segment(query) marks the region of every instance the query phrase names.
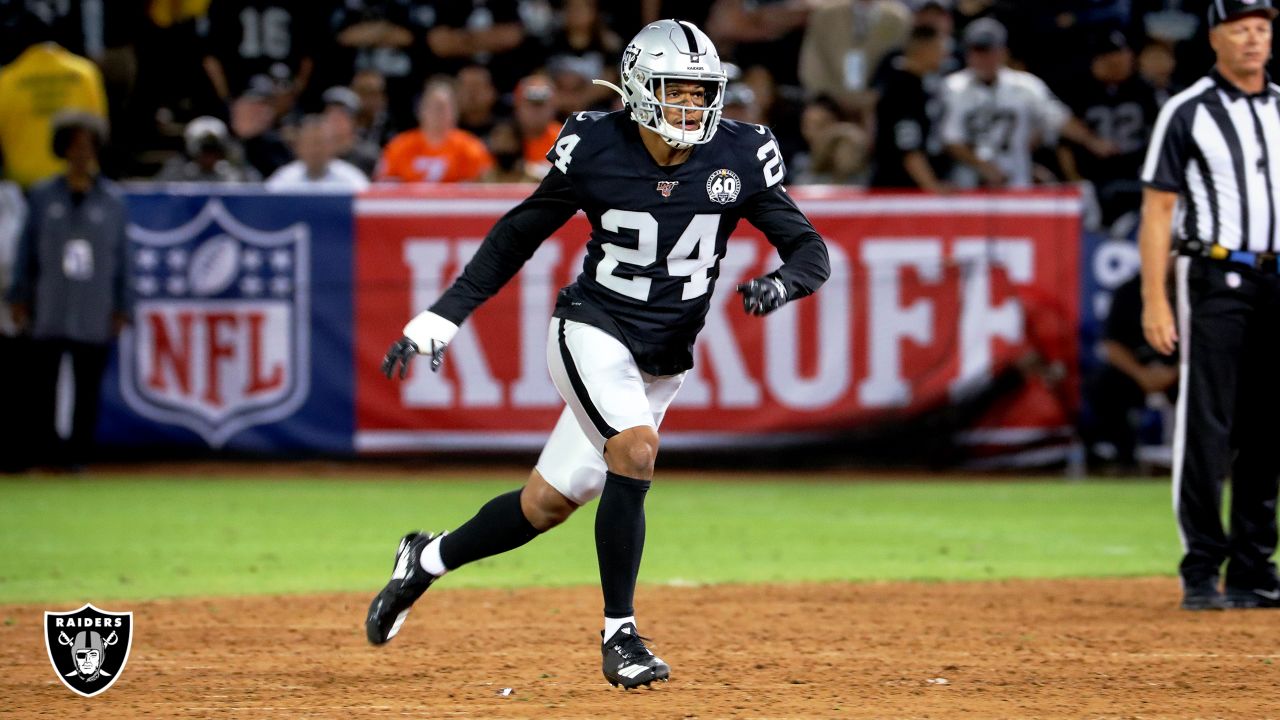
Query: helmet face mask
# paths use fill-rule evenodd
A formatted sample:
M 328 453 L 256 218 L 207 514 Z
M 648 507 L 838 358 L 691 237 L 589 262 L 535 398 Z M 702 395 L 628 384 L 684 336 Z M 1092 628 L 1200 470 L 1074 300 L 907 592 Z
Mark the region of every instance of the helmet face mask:
M 726 78 L 717 53 L 709 38 L 691 23 L 664 20 L 649 24 L 633 39 L 624 52 L 621 65 L 621 93 L 634 121 L 657 134 L 672 148 L 683 149 L 710 141 L 715 134 L 721 116 Z M 672 85 L 697 84 L 704 89 L 704 105 L 689 104 L 687 87 L 674 102 L 666 97 Z M 679 118 L 677 126 L 668 121 L 667 110 Z M 695 128 L 685 128 L 688 120 L 701 120 Z M 694 113 L 702 113 L 698 118 L 690 118 Z

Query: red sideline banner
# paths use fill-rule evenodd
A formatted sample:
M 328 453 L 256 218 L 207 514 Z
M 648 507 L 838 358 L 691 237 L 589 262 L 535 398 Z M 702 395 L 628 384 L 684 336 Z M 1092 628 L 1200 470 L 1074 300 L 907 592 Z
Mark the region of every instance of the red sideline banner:
M 775 268 L 781 260 L 760 233 L 744 222 L 731 239 L 691 370 L 662 428 L 665 447 L 786 444 L 836 436 L 843 432 L 936 409 L 986 385 L 997 371 L 1031 352 L 1066 369 L 1066 379 L 1052 388 L 1033 382 L 992 409 L 961 441 L 977 445 L 1018 446 L 1063 432 L 1075 410 L 1079 276 L 1080 200 L 1073 191 L 943 196 L 870 194 L 831 188 L 796 188 L 792 194 L 826 240 L 831 256 L 832 277 L 818 294 L 761 319 L 743 314 L 734 285 Z M 511 283 L 464 324 L 439 375 L 416 362 L 407 381 L 389 382 L 377 372 L 383 354 L 409 318 L 431 304 L 466 264 L 495 220 L 522 198 L 529 188 L 434 187 L 372 192 L 356 199 L 355 396 L 358 452 L 539 448 L 564 406 L 545 370 L 546 333 L 556 293 L 580 272 L 589 225 L 581 213 L 546 242 Z

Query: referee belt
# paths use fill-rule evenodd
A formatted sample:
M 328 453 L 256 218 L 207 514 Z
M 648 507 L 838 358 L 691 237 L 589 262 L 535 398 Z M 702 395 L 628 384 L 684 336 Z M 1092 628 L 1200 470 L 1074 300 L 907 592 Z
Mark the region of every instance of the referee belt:
M 1189 240 L 1182 245 L 1179 252 L 1184 255 L 1207 258 L 1207 259 L 1244 265 L 1266 273 L 1280 274 L 1280 256 L 1276 253 L 1232 250 L 1220 245 L 1203 243 L 1197 240 Z

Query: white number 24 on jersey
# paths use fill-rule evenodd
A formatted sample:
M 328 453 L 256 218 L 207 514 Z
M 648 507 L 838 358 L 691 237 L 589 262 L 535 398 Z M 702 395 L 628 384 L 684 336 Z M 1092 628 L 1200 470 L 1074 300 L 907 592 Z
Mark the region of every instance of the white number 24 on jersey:
M 601 215 L 601 226 L 607 231 L 616 233 L 623 229 L 637 231 L 638 242 L 634 249 L 607 242 L 602 247 L 605 255 L 596 266 L 596 280 L 602 285 L 620 294 L 643 302 L 648 300 L 652 279 L 647 277 L 622 278 L 612 273 L 621 263 L 645 268 L 657 261 L 658 223 L 651 213 L 612 209 Z M 708 293 L 710 281 L 708 271 L 718 260 L 715 249 L 720 220 L 719 214 L 699 214 L 694 216 L 667 257 L 667 271 L 670 276 L 690 278 L 683 285 L 682 300 L 691 300 Z

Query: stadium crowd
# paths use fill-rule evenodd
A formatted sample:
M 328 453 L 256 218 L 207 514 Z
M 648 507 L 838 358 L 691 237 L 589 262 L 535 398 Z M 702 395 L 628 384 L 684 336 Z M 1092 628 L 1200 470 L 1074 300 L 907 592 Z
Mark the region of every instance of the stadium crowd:
M 370 181 L 529 181 L 546 171 L 545 153 L 568 112 L 618 107 L 618 97 L 590 80 L 615 79 L 623 41 L 649 20 L 673 15 L 705 27 L 732 68 L 726 116 L 771 124 L 782 143 L 794 183 L 837 183 L 935 190 L 1090 181 L 1106 221 L 1136 204 L 1138 163 L 1160 102 L 1208 66 L 1201 8 L 1179 0 L 696 0 L 601 3 L 595 0 L 90 0 L 1 0 L 0 140 L 6 177 L 27 188 L 62 167 L 46 148 L 53 111 L 68 106 L 109 117 L 111 133 L 101 161 L 108 177 L 192 181 L 267 181 L 282 189 L 308 181 L 358 189 Z
M 67 147 L 84 147 L 104 177 L 179 182 L 263 182 L 268 190 L 363 189 L 373 182 L 536 182 L 549 168 L 545 156 L 570 112 L 620 108 L 619 97 L 592 79 L 616 81 L 623 44 L 646 22 L 667 16 L 688 20 L 707 30 L 728 65 L 725 117 L 771 125 L 780 142 L 793 182 L 947 191 L 1075 182 L 1087 198 L 1086 224 L 1123 236 L 1134 226 L 1141 192 L 1138 171 L 1160 104 L 1211 66 L 1203 2 L 1176 0 L 644 0 L 614 3 L 574 0 L 0 0 L 0 204 L 0 258 L 13 258 L 24 192 L 40 207 L 33 189 L 69 173 Z M 62 339 L 99 345 L 125 297 L 81 300 L 104 314 L 91 336 Z M 1123 381 L 1148 393 L 1169 388 L 1169 371 L 1161 368 Z M 12 289 L 13 263 L 0 262 L 0 288 Z M 0 340 L 17 330 L 0 326 Z

